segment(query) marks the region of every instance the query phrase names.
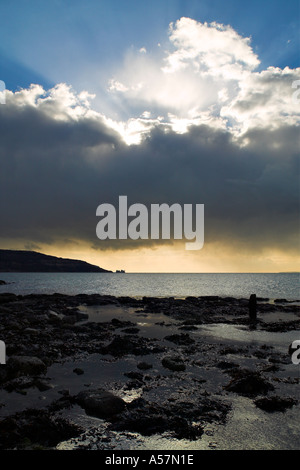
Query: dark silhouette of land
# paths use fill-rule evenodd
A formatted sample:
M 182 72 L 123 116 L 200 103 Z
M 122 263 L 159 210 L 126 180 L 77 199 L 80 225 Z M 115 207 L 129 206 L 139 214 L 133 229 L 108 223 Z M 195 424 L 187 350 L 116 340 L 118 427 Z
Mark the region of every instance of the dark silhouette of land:
M 61 258 L 32 251 L 14 250 L 2 250 L 0 252 L 0 272 L 80 272 L 112 272 L 95 265 L 90 264 L 85 261 Z

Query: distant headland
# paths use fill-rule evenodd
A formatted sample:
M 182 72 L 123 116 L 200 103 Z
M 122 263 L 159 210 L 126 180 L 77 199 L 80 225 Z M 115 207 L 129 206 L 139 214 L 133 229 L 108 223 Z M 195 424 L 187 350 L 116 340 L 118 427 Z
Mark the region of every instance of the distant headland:
M 86 272 L 111 272 L 113 271 L 106 270 L 98 266 L 90 264 L 84 261 L 79 260 L 67 259 L 43 254 L 35 251 L 15 250 L 6 250 L 0 249 L 0 272 L 77 272 L 81 273 Z

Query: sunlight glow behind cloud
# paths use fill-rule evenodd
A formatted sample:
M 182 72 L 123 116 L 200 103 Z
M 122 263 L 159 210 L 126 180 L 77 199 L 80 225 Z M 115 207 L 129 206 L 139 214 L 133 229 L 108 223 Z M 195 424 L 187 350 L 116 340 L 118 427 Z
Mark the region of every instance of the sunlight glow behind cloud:
M 111 80 L 109 90 L 119 102 L 131 109 L 132 115 L 129 123 L 119 126 L 127 143 L 138 143 L 142 135 L 157 124 L 158 116 L 163 116 L 159 123 L 169 126 L 177 132 L 185 132 L 189 125 L 198 125 L 202 123 L 209 123 L 223 127 L 231 127 L 236 135 L 256 126 L 280 126 L 284 115 L 286 123 L 295 124 L 299 121 L 299 106 L 291 100 L 291 83 L 299 77 L 300 69 L 281 69 L 272 67 L 260 72 L 254 71 L 261 62 L 251 48 L 250 39 L 241 37 L 231 26 L 225 26 L 217 23 L 203 24 L 189 18 L 181 18 L 175 24 L 171 23 L 169 33 L 169 48 L 158 54 L 141 54 L 137 51 L 128 53 L 122 66 L 117 73 L 117 77 Z M 151 111 L 152 120 L 148 122 L 142 116 L 146 109 Z
M 227 263 L 237 269 L 258 265 L 249 261 L 249 254 L 255 252 L 260 271 L 267 262 L 269 271 L 274 269 L 276 258 L 290 268 L 299 248 L 297 217 L 299 213 L 299 103 L 293 99 L 293 82 L 300 79 L 300 69 L 271 67 L 258 71 L 259 59 L 251 47 L 251 39 L 240 36 L 232 27 L 214 23 L 201 23 L 189 18 L 183 18 L 170 25 L 168 42 L 153 51 L 142 47 L 128 50 L 123 62 L 108 80 L 106 92 L 115 111 L 115 118 L 93 106 L 94 94 L 85 89 L 78 92 L 66 83 L 58 83 L 47 91 L 39 84 L 15 91 L 6 90 L 6 105 L 0 108 L 0 128 L 2 132 L 0 147 L 2 170 L 0 175 L 2 230 L 2 239 L 18 240 L 21 225 L 25 243 L 34 243 L 40 246 L 88 246 L 106 253 L 132 253 L 132 266 L 136 267 L 139 250 L 160 250 L 156 253 L 166 253 L 174 249 L 175 260 L 183 257 L 172 244 L 146 246 L 141 244 L 130 246 L 119 243 L 96 246 L 95 225 L 95 209 L 100 203 L 113 201 L 121 194 L 127 194 L 132 202 L 150 203 L 155 202 L 204 203 L 207 207 L 206 243 L 203 251 L 192 260 L 185 257 L 185 265 L 197 270 L 201 264 L 220 270 L 223 262 L 213 258 L 224 253 Z M 118 114 L 118 109 L 125 110 L 126 118 Z M 155 263 L 156 269 L 161 259 L 158 254 Z M 9 201 L 2 203 L 10 193 Z

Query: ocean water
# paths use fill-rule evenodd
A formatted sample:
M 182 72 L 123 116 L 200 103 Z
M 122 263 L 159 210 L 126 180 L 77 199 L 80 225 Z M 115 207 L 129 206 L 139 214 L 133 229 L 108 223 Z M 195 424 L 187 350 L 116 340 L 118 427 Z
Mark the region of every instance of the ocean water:
M 168 297 L 179 297 L 208 295 L 229 296 L 241 298 L 248 298 L 253 293 L 260 297 L 272 299 L 284 298 L 288 300 L 300 300 L 300 273 L 258 273 L 229 274 L 221 273 L 198 274 L 174 273 L 170 274 L 164 273 L 155 274 L 151 273 L 31 273 L 0 273 L 0 279 L 6 281 L 7 285 L 0 286 L 0 293 L 7 292 L 23 295 L 34 293 L 59 293 L 71 295 L 82 294 L 99 294 L 106 295 L 140 297 L 145 296 Z

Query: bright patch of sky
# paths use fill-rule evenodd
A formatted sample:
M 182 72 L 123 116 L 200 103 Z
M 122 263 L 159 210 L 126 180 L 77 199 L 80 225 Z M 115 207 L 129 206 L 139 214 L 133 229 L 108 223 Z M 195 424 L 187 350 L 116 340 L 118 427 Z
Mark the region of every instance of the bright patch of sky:
M 138 143 L 143 133 L 157 125 L 165 124 L 177 132 L 185 132 L 189 125 L 204 123 L 219 127 L 231 127 L 235 133 L 262 124 L 276 125 L 279 108 L 279 119 L 285 114 L 290 123 L 295 122 L 296 104 L 291 102 L 291 83 L 298 78 L 294 68 L 299 66 L 299 0 L 271 0 L 244 2 L 236 0 L 190 0 L 186 1 L 172 0 L 147 2 L 112 0 L 95 1 L 57 0 L 50 2 L 43 0 L 18 1 L 0 4 L 1 28 L 0 59 L 0 77 L 6 84 L 7 89 L 13 91 L 36 84 L 42 97 L 44 106 L 59 95 L 64 112 L 79 117 L 92 109 L 123 135 L 127 143 Z

